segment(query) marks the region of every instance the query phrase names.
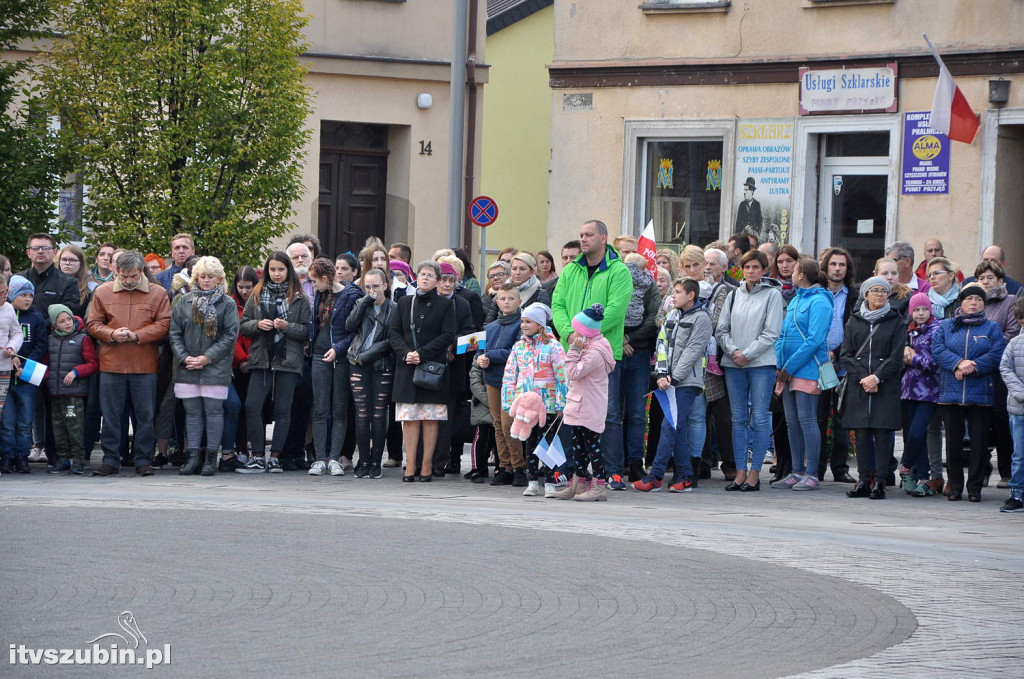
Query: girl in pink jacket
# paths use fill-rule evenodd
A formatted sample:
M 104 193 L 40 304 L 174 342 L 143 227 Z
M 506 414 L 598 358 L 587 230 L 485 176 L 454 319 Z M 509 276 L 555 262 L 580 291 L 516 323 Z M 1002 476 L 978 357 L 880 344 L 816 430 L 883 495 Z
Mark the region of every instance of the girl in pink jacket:
M 601 434 L 604 430 L 607 411 L 609 374 L 615 369 L 615 362 L 610 344 L 600 332 L 605 309 L 599 303 L 573 317 L 572 324 L 575 333 L 565 363 L 570 386 L 562 422 L 572 426 L 571 440 L 577 467 L 569 486 L 553 495 L 559 499 L 573 499 L 579 501 L 603 501 L 607 499 L 605 472 L 600 442 Z M 592 468 L 593 474 L 589 473 L 588 466 Z

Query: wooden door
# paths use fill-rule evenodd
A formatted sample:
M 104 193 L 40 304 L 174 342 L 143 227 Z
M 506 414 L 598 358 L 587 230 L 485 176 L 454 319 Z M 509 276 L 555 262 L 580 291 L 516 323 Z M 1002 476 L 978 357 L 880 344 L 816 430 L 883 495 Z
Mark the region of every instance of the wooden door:
M 387 172 L 387 157 L 379 155 L 362 155 L 356 152 L 330 152 L 322 150 L 320 156 L 318 234 L 325 253 L 331 256 L 348 251 L 358 254 L 368 237 L 373 236 L 384 239 Z

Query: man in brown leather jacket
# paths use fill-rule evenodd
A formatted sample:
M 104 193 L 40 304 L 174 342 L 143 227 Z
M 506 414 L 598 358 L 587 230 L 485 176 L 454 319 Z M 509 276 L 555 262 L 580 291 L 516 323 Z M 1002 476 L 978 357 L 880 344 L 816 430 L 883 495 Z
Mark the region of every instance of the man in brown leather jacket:
M 102 465 L 93 472 L 93 476 L 111 476 L 119 473 L 121 440 L 128 433 L 120 428 L 130 404 L 134 409 L 136 419 L 134 450 L 136 473 L 141 476 L 153 476 L 150 460 L 155 444 L 154 425 L 158 344 L 168 334 L 171 310 L 167 290 L 146 277 L 146 264 L 141 252 L 127 251 L 118 256 L 115 279 L 96 288 L 85 325 L 88 332 L 95 340 L 99 350 L 100 372 L 100 398 L 103 421 L 101 440 L 104 456 Z

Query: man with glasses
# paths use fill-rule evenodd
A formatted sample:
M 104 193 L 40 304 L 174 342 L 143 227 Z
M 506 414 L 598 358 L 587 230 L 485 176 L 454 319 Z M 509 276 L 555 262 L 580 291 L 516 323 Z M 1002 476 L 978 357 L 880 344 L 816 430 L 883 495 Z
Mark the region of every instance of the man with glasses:
M 59 270 L 54 261 L 58 253 L 57 243 L 53 237 L 44 233 L 36 233 L 29 237 L 26 254 L 31 262 L 31 267 L 19 274 L 31 282 L 35 287 L 34 307 L 44 316 L 49 331 L 49 319 L 48 310 L 51 304 L 63 304 L 69 307 L 75 315 L 81 315 L 82 311 L 77 281 Z
M 117 259 L 117 273 L 114 281 L 97 288 L 87 316 L 86 330 L 97 342 L 99 348 L 101 409 L 103 416 L 102 435 L 103 464 L 93 472 L 93 476 L 111 476 L 120 473 L 122 438 L 127 436 L 127 431 L 121 428 L 129 404 L 135 412 L 134 438 L 134 458 L 136 473 L 140 476 L 153 476 L 150 460 L 155 446 L 156 375 L 159 343 L 168 335 L 170 323 L 170 303 L 166 291 L 150 282 L 145 274 L 145 260 L 138 251 L 125 251 Z
M 928 292 L 930 286 L 929 282 L 915 275 L 913 268 L 915 257 L 915 253 L 912 245 L 905 241 L 897 241 L 886 247 L 883 256 L 893 259 L 897 264 L 900 283 L 908 286 L 915 292 Z

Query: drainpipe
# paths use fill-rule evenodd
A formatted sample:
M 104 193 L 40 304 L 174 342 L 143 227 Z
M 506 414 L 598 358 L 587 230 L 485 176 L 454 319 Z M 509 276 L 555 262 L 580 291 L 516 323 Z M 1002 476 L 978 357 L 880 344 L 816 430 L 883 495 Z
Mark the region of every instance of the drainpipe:
M 448 169 L 447 241 L 449 247 L 456 247 L 460 243 L 462 218 L 465 203 L 462 194 L 462 190 L 465 132 L 465 109 L 467 50 L 468 0 L 453 0 L 453 53 L 451 62 L 450 117 L 449 142 L 450 146 Z
M 477 104 L 478 86 L 476 78 L 476 63 L 479 5 L 479 0 L 469 0 L 469 12 L 467 50 L 468 54 L 466 68 L 468 79 L 465 172 L 465 183 L 462 215 L 463 225 L 463 234 L 462 243 L 468 254 L 472 250 L 472 225 L 468 215 L 468 203 L 474 197 L 475 159 L 477 140 Z

